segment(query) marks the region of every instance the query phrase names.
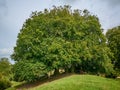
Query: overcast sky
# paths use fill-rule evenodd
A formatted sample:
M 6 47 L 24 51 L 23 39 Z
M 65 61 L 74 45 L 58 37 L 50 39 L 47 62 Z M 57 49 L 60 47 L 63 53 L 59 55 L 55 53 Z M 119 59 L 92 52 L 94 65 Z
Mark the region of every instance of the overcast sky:
M 5 57 L 9 57 L 10 55 L 13 51 L 13 47 L 15 46 L 17 38 L 17 36 L 22 26 L 25 21 L 30 15 L 32 11 L 42 11 L 46 8 L 52 8 L 53 5 L 59 6 L 62 5 L 67 5 L 65 4 L 72 6 L 72 9 L 81 9 L 79 10 L 87 9 L 93 14 L 98 16 L 99 19 L 103 29 L 105 33 L 107 29 L 120 25 L 120 0 L 0 0 L 0 58 Z

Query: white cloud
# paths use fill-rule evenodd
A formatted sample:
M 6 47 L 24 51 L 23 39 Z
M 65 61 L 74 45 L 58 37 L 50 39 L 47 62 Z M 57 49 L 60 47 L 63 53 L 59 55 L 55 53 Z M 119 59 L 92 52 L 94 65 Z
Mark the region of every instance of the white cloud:
M 3 48 L 1 49 L 0 50 L 0 58 L 1 58 L 5 57 L 9 59 L 10 63 L 13 64 L 15 63 L 14 60 L 11 59 L 10 56 L 12 54 L 13 50 L 12 48 Z
M 1 49 L 0 50 L 0 57 L 7 57 L 11 55 L 13 50 L 12 48 L 3 48 Z

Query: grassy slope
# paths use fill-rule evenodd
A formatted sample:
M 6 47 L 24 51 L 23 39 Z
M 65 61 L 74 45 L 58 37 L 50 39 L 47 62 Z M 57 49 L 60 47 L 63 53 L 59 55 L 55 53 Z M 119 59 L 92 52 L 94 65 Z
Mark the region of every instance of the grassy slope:
M 24 84 L 24 82 L 18 82 L 12 81 L 11 84 L 12 82 L 12 86 L 11 87 L 6 89 L 7 90 L 16 90 L 16 88 L 14 87 Z
M 34 88 L 29 89 L 32 90 L 120 90 L 120 80 L 109 79 L 101 77 L 90 75 L 74 75 L 67 77 L 57 80 L 53 81 L 49 83 L 46 83 L 42 85 L 38 86 Z

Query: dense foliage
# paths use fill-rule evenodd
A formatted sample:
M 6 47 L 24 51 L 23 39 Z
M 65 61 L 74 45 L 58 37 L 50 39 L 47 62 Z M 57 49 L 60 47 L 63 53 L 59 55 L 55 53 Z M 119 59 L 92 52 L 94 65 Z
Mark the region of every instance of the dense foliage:
M 14 69 L 13 70 L 15 75 L 14 76 L 14 80 L 19 81 L 24 81 L 24 80 L 28 82 L 32 82 L 37 80 L 46 75 L 47 69 L 46 71 L 46 66 L 44 64 L 32 61 L 27 62 L 29 61 L 19 61 L 21 62 L 17 62 L 14 66 Z
M 0 73 L 0 90 L 3 90 L 11 86 L 11 84 L 10 80 L 6 77 L 4 76 Z
M 3 90 L 11 86 L 11 82 L 10 81 L 12 72 L 11 69 L 12 67 L 8 59 L 9 58 L 0 58 L 0 90 Z
M 114 55 L 114 58 L 112 58 L 112 62 L 114 65 L 115 70 L 119 71 L 120 73 L 120 26 L 116 26 L 118 27 L 115 27 L 111 29 L 108 30 L 106 34 L 106 36 L 108 40 L 107 44 L 108 42 L 108 47 L 110 48 Z
M 38 63 L 42 63 L 46 66 L 48 71 L 55 70 L 56 73 L 61 68 L 65 69 L 66 72 L 73 72 L 79 70 L 87 72 L 98 73 L 103 73 L 110 72 L 112 69 L 111 59 L 110 58 L 111 54 L 109 48 L 107 48 L 106 43 L 105 37 L 102 32 L 101 26 L 99 22 L 99 20 L 96 16 L 92 15 L 86 10 L 83 11 L 79 10 L 71 10 L 70 6 L 58 7 L 53 6 L 53 9 L 48 10 L 46 9 L 42 12 L 33 12 L 30 18 L 27 19 L 19 33 L 16 45 L 16 47 L 14 47 L 14 53 L 12 54 L 12 58 L 19 63 L 22 61 L 27 61 L 26 66 L 28 62 L 29 65 L 29 61 L 33 60 L 33 61 Z M 22 64 L 17 66 L 23 68 Z M 24 71 L 24 69 L 23 69 L 20 73 Z
M 11 72 L 12 65 L 11 64 L 8 59 L 9 58 L 0 58 L 0 73 L 1 73 L 5 76 L 10 76 Z

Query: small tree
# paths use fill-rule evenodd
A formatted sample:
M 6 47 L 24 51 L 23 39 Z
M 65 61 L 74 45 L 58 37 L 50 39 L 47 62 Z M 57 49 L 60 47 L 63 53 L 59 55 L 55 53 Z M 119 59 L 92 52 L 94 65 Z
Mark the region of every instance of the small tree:
M 11 86 L 11 82 L 10 82 L 12 71 L 11 70 L 12 66 L 8 60 L 8 58 L 0 58 L 0 90 L 3 90 Z
M 2 75 L 9 77 L 12 72 L 12 70 L 11 72 L 12 66 L 8 59 L 9 58 L 0 58 L 0 73 L 2 73 Z
M 106 34 L 106 35 L 108 42 L 107 41 L 108 46 L 114 55 L 114 58 L 112 58 L 112 62 L 114 65 L 114 69 L 119 71 L 120 73 L 120 26 L 116 26 L 118 27 L 115 27 L 111 29 L 108 30 Z

